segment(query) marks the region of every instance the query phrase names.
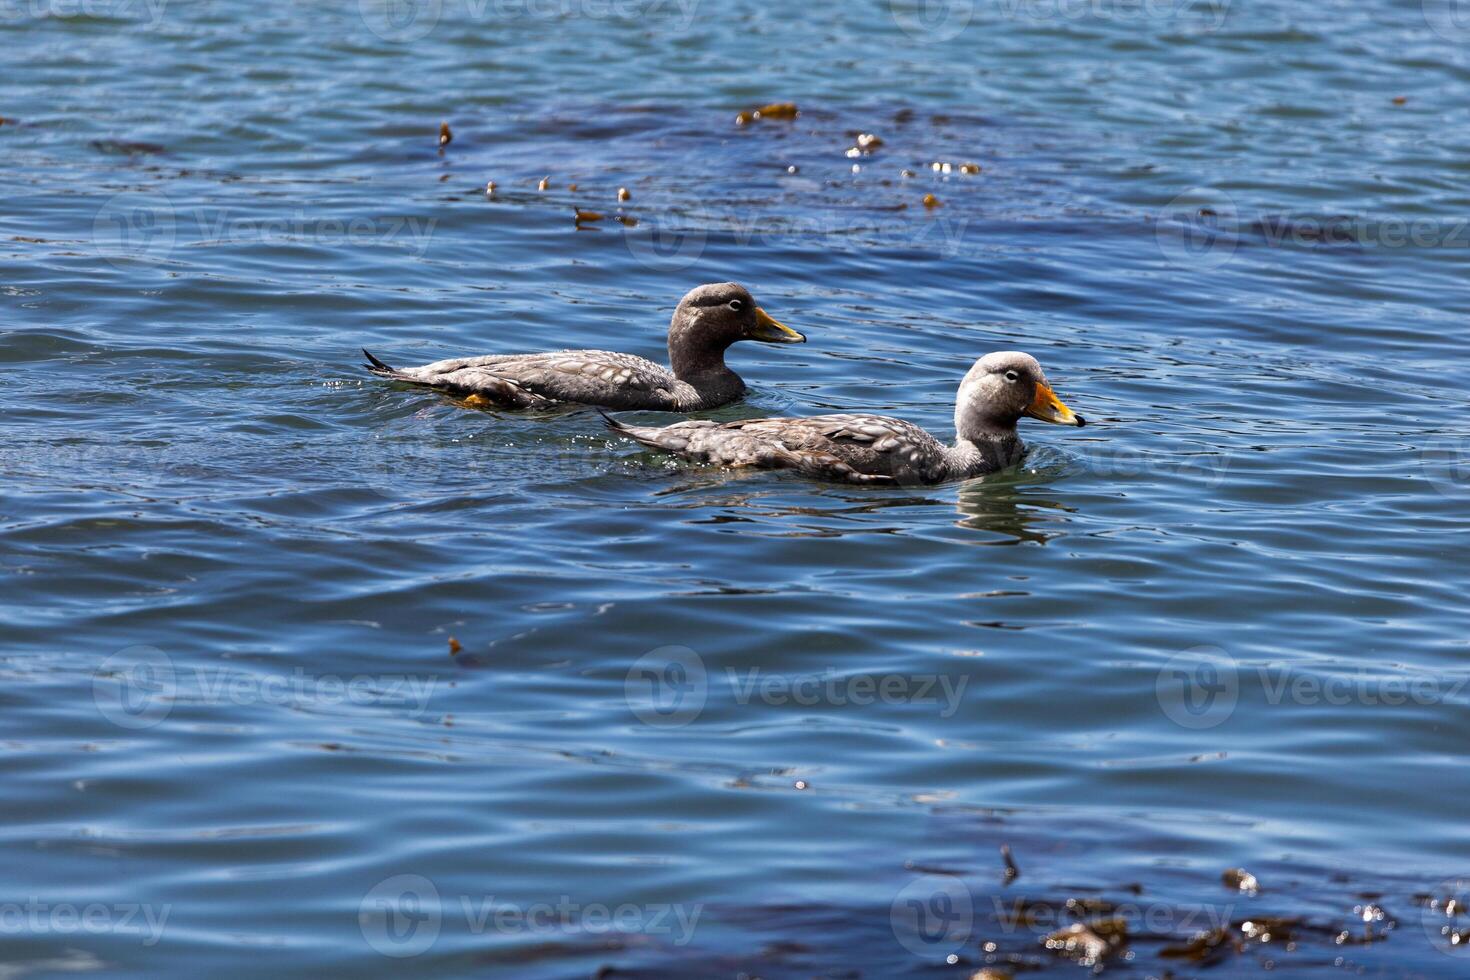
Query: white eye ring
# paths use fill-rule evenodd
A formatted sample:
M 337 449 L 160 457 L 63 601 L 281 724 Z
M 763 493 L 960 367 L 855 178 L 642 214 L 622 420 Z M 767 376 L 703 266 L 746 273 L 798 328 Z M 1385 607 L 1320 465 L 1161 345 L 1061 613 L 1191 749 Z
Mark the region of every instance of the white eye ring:
M 1004 374 L 1005 380 L 1010 383 L 1016 383 L 1019 379 L 1018 373 L 1014 370 L 1007 370 Z
M 737 299 L 730 301 L 727 305 L 729 309 L 737 313 L 742 311 L 744 307 L 743 302 Z

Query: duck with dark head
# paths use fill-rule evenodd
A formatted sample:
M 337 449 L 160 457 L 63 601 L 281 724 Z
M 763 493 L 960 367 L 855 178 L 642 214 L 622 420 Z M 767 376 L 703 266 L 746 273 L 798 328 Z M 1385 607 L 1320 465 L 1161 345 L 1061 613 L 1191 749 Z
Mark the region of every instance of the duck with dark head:
M 688 412 L 716 407 L 741 398 L 746 388 L 741 378 L 725 364 L 725 350 L 740 341 L 786 344 L 805 342 L 805 337 L 768 316 L 744 287 L 734 282 L 703 285 L 686 293 L 673 314 L 668 333 L 668 348 L 671 370 L 638 355 L 598 350 L 567 350 L 528 354 L 501 354 L 447 359 L 417 367 L 393 368 L 364 350 L 368 370 L 379 377 L 433 388 L 464 398 L 468 404 L 509 408 L 547 408 L 564 402 L 628 410 L 641 409 Z

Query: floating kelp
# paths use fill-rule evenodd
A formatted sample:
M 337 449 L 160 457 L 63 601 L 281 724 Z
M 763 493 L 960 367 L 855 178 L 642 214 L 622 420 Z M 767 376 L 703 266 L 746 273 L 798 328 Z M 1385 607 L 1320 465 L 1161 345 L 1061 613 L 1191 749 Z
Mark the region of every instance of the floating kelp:
M 1239 951 L 1241 945 L 1234 937 L 1230 931 L 1222 926 L 1197 934 L 1185 943 L 1166 946 L 1159 951 L 1159 956 L 1168 959 L 1185 959 L 1201 965 L 1212 965 L 1219 962 L 1235 951 Z
M 1075 961 L 1082 966 L 1093 967 L 1121 950 L 1127 943 L 1127 922 L 1122 917 L 1107 919 L 1101 919 L 1088 923 L 1076 923 L 1048 934 L 1042 941 L 1044 948 L 1061 957 Z
M 90 141 L 90 145 L 100 152 L 112 154 L 131 155 L 150 155 L 163 154 L 167 152 L 164 146 L 151 142 L 106 139 Z
M 451 636 L 448 639 L 448 647 L 450 656 L 455 656 L 462 652 L 463 647 L 455 637 Z
M 923 199 L 923 204 L 927 209 L 932 209 L 943 206 L 942 205 L 938 198 L 932 193 L 927 193 Z
M 537 191 L 546 191 L 550 188 L 549 175 L 540 180 L 537 185 Z
M 756 109 L 738 113 L 736 119 L 736 125 L 746 125 L 754 121 L 767 120 L 794 120 L 799 114 L 798 106 L 791 102 L 769 104 Z
M 631 195 L 626 187 L 619 187 L 617 193 L 617 200 L 620 202 L 626 202 L 631 199 Z
M 604 214 L 597 212 L 580 209 L 575 209 L 575 221 L 579 224 L 586 222 L 595 222 L 604 220 L 605 216 Z
M 854 145 L 846 151 L 846 156 L 852 158 L 870 155 L 883 145 L 884 141 L 877 135 L 870 133 L 858 133 Z
M 1005 868 L 1005 879 L 1007 883 L 1020 877 L 1020 870 L 1015 862 L 1009 844 L 1001 844 L 1000 851 Z
M 447 122 L 441 122 L 438 139 L 438 145 L 441 150 L 452 142 L 453 138 L 452 132 Z
M 492 195 L 496 192 L 497 185 L 495 181 L 491 180 L 485 184 L 485 193 L 488 195 Z
M 1222 873 L 1222 883 L 1228 888 L 1254 895 L 1259 892 L 1259 883 L 1254 875 L 1242 868 L 1231 868 Z

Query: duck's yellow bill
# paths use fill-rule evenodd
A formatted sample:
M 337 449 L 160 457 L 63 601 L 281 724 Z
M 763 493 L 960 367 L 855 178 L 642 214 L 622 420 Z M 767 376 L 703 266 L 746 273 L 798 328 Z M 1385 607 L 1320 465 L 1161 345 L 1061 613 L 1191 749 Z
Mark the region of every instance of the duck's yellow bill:
M 756 326 L 750 335 L 751 339 L 771 343 L 802 343 L 806 341 L 806 336 L 782 324 L 770 316 L 760 307 L 755 308 Z
M 1034 397 L 1025 414 L 1030 417 L 1050 423 L 1082 427 L 1087 421 L 1081 416 L 1076 414 L 1061 401 L 1050 387 L 1044 382 L 1037 382 Z

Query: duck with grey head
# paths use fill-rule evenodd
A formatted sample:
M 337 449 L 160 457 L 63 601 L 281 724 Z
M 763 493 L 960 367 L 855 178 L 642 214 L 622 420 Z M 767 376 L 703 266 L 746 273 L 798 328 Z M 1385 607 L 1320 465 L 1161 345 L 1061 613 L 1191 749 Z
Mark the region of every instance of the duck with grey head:
M 634 426 L 606 417 L 614 431 L 646 445 L 694 460 L 728 466 L 797 470 L 812 477 L 843 482 L 909 485 L 932 484 L 994 472 L 1020 460 L 1025 448 L 1016 430 L 1023 416 L 1061 425 L 1082 426 L 1087 423 L 1058 399 L 1036 358 L 1023 352 L 1005 351 L 986 354 L 968 371 L 958 390 L 955 411 L 956 442 L 951 447 L 920 427 L 900 419 L 871 414 L 844 414 L 797 418 L 760 418 L 732 422 L 686 421 L 662 427 Z

